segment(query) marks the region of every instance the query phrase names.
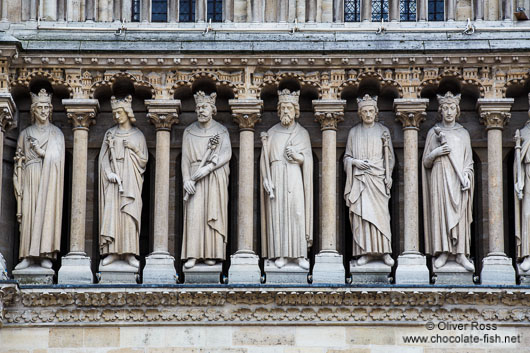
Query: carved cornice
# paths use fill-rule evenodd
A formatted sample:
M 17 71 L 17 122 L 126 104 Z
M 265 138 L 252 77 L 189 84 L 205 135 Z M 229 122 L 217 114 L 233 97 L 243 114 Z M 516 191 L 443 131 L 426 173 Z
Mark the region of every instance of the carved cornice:
M 14 119 L 15 105 L 13 100 L 11 94 L 7 93 L 0 93 L 0 131 L 5 132 L 12 128 L 16 127 L 16 122 Z M 0 143 L 4 143 L 1 140 Z
M 497 129 L 502 130 L 509 120 L 511 116 L 510 110 L 512 105 L 514 102 L 514 98 L 507 98 L 505 99 L 479 99 L 477 102 L 477 108 L 480 118 L 480 122 L 485 125 L 487 130 L 493 129 Z
M 346 100 L 313 100 L 312 102 L 314 110 L 315 120 L 320 123 L 322 131 L 329 130 L 336 130 L 339 122 L 342 122 L 344 119 L 344 108 L 346 104 Z
M 263 106 L 263 101 L 255 99 L 230 99 L 229 104 L 231 109 L 234 122 L 238 124 L 241 131 L 250 130 L 248 131 L 253 131 L 256 123 L 258 123 L 261 119 L 261 113 Z
M 62 102 L 65 107 L 67 114 L 68 119 L 71 121 L 73 130 L 88 130 L 90 126 L 96 123 L 96 116 L 99 109 L 99 104 L 98 100 L 94 99 L 63 99 Z
M 527 322 L 530 317 L 530 293 L 525 289 L 512 288 L 504 290 L 489 288 L 474 289 L 466 288 L 435 288 L 423 289 L 391 288 L 340 288 L 141 288 L 58 288 L 10 290 L 9 294 L 0 298 L 4 298 L 5 312 L 4 324 L 9 326 L 84 323 L 109 324 L 113 325 L 128 322 L 176 324 L 189 323 L 220 324 L 276 323 L 293 324 L 308 324 L 370 322 L 377 323 L 414 323 L 436 320 L 468 321 L 473 320 L 510 324 Z
M 412 129 L 419 130 L 420 125 L 426 118 L 426 109 L 428 105 L 429 101 L 428 99 L 395 99 L 393 103 L 397 121 L 401 122 L 404 130 L 408 129 Z
M 155 127 L 157 131 L 170 131 L 173 124 L 178 124 L 179 121 L 178 116 L 180 110 L 181 104 L 181 100 L 165 99 L 156 99 L 154 100 L 145 100 L 145 104 L 148 110 L 147 117 L 149 120 Z

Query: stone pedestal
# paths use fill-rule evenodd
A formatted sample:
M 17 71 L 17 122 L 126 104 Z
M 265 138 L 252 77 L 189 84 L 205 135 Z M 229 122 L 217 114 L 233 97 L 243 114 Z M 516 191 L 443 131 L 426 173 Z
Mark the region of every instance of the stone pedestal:
M 53 284 L 53 278 L 55 274 L 54 269 L 49 269 L 34 265 L 18 270 L 13 270 L 12 272 L 14 279 L 18 281 L 21 284 L 50 285 Z
M 392 268 L 381 261 L 372 261 L 362 266 L 358 266 L 356 260 L 351 260 L 350 263 L 351 280 L 351 284 L 389 284 L 391 280 L 389 277 Z
M 97 274 L 98 279 L 100 284 L 137 284 L 139 279 L 138 268 L 130 265 L 126 262 L 121 260 L 117 260 L 106 266 L 99 265 L 99 271 Z
M 486 285 L 511 285 L 515 284 L 516 279 L 516 275 L 515 270 L 511 259 L 504 255 L 487 255 L 483 260 L 483 267 L 481 273 L 481 284 Z
M 160 253 L 151 253 L 146 259 L 146 264 L 143 270 L 142 283 L 147 284 L 176 284 L 178 280 L 178 276 L 174 264 L 175 259 L 168 254 Z
M 474 285 L 473 279 L 474 273 L 468 271 L 460 265 L 453 260 L 448 260 L 445 266 L 439 269 L 434 268 L 435 280 L 435 284 L 446 285 Z
M 332 251 L 328 252 L 323 251 L 315 256 L 315 264 L 312 272 L 313 284 L 333 283 L 338 284 L 345 284 L 345 271 L 343 261 L 343 256 L 337 253 Z
M 398 265 L 395 274 L 395 284 L 406 285 L 414 284 L 419 285 L 423 284 L 427 285 L 430 284 L 430 274 L 426 264 L 426 257 L 420 253 L 414 254 L 406 254 L 404 253 L 398 257 L 397 261 Z
M 222 264 L 220 263 L 213 265 L 209 265 L 201 263 L 197 263 L 193 268 L 189 269 L 183 268 L 184 276 L 184 284 L 221 284 Z
M 517 276 L 519 276 L 520 284 L 523 285 L 530 285 L 530 270 L 528 271 L 524 271 L 520 269 L 520 265 L 518 262 L 517 267 Z
M 91 259 L 83 253 L 79 254 L 70 253 L 66 256 L 62 257 L 61 263 L 61 267 L 58 272 L 58 284 L 82 284 L 93 283 L 93 274 L 91 268 Z
M 275 265 L 273 260 L 265 260 L 265 264 L 264 268 L 266 276 L 265 281 L 266 284 L 293 284 L 297 285 L 304 284 L 308 284 L 308 278 L 309 270 L 302 269 L 301 267 L 294 263 L 288 263 L 280 269 Z
M 261 277 L 261 271 L 259 267 L 259 256 L 252 253 L 239 253 L 239 252 L 231 256 L 231 261 L 228 276 L 228 283 L 233 284 L 255 284 L 260 283 Z

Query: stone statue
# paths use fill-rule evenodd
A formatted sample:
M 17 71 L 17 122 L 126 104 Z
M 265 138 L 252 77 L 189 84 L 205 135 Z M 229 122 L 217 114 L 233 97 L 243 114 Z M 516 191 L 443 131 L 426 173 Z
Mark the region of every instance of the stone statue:
M 32 124 L 21 132 L 18 139 L 14 172 L 14 188 L 17 201 L 17 218 L 20 224 L 20 241 L 19 258 L 23 260 L 14 268 L 20 270 L 35 264 L 49 270 L 60 249 L 60 242 L 62 222 L 65 151 L 64 136 L 60 129 L 51 123 L 53 107 L 51 101 L 51 95 L 43 89 L 37 94 L 31 93 L 32 104 L 30 109 Z
M 394 154 L 389 129 L 377 121 L 377 97 L 372 98 L 366 94 L 362 99 L 358 97 L 358 113 L 362 122 L 353 127 L 349 132 L 344 160 L 344 166 L 347 177 L 344 195 L 348 208 L 353 237 L 353 256 L 358 257 L 357 265 L 361 266 L 373 260 L 382 259 L 385 264 L 391 267 L 394 263 L 392 257 L 390 217 L 388 206 L 392 181 L 391 177 L 394 164 Z
M 102 266 L 108 265 L 122 257 L 129 265 L 139 268 L 139 262 L 135 256 L 139 255 L 139 235 L 141 227 L 142 194 L 143 178 L 148 159 L 148 151 L 144 135 L 140 130 L 133 125 L 136 120 L 131 106 L 132 98 L 130 95 L 123 99 L 117 99 L 111 96 L 111 104 L 113 117 L 117 124 L 106 131 L 99 156 L 99 201 L 100 235 L 99 242 L 101 255 L 107 255 L 102 261 Z
M 516 130 L 515 137 L 514 185 L 515 187 L 515 224 L 516 246 L 517 258 L 521 261 L 520 265 L 520 269 L 525 272 L 530 270 L 530 150 L 530 118 L 521 130 Z M 530 93 L 528 96 L 530 101 Z
M 474 175 L 472 153 L 469 133 L 456 121 L 460 114 L 460 96 L 448 92 L 443 96 L 437 95 L 439 106 L 438 111 L 443 120 L 428 131 L 422 162 L 425 239 L 425 247 L 426 253 L 435 256 L 434 265 L 435 269 L 443 267 L 449 258 L 455 257 L 455 261 L 468 271 L 474 272 L 474 264 L 469 260 L 472 214 L 472 206 L 474 183 Z
M 217 112 L 215 103 L 216 99 L 216 93 L 208 95 L 199 90 L 194 96 L 196 104 L 197 121 L 188 126 L 184 132 L 183 138 L 181 167 L 185 194 L 183 232 L 182 259 L 187 259 L 184 266 L 189 269 L 194 267 L 199 259 L 206 264 L 212 266 L 226 258 L 226 247 L 228 232 L 228 202 L 229 164 L 231 156 L 231 145 L 228 131 L 224 126 L 212 119 Z
M 283 267 L 289 260 L 293 260 L 303 269 L 309 269 L 309 262 L 307 258 L 308 248 L 312 246 L 313 236 L 313 161 L 309 133 L 295 120 L 300 116 L 299 99 L 299 92 L 293 92 L 286 89 L 279 91 L 278 112 L 281 121 L 270 129 L 262 136 L 263 144 L 260 162 L 261 179 L 263 187 L 261 191 L 261 200 L 262 250 L 264 258 L 275 259 L 275 265 L 279 268 Z

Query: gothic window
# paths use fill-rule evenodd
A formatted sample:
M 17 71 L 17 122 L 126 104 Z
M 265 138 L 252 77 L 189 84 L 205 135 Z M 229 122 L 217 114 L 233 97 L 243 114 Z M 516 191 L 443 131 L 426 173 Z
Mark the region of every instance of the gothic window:
M 360 21 L 360 0 L 345 0 L 344 5 L 344 18 L 345 22 L 356 22 Z
M 152 0 L 151 4 L 152 8 L 152 12 L 151 21 L 154 22 L 167 22 L 167 0 Z
M 140 0 L 133 0 L 132 3 L 132 16 L 131 21 L 134 22 L 139 22 L 140 20 L 140 6 L 141 8 Z
M 388 0 L 372 0 L 372 21 L 379 21 L 383 20 L 388 21 L 388 19 L 389 5 Z
M 428 0 L 428 20 L 431 21 L 444 21 L 444 0 Z
M 400 21 L 416 21 L 416 0 L 400 0 Z
M 179 21 L 182 22 L 195 22 L 195 0 L 180 0 L 179 3 Z
M 208 0 L 207 3 L 207 19 L 209 20 L 211 19 L 213 23 L 214 22 L 222 22 L 222 0 Z

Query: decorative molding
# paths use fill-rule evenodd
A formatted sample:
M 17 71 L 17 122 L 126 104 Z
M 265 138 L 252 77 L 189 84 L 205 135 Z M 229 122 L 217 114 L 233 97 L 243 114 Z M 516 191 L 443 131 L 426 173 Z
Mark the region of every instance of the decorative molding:
M 14 118 L 15 109 L 15 104 L 12 97 L 10 93 L 0 93 L 0 131 L 5 132 L 17 126 L 17 123 Z M 4 143 L 1 140 L 0 143 Z
M 426 118 L 426 109 L 429 103 L 429 99 L 395 99 L 393 104 L 396 117 L 396 121 L 401 122 L 404 130 L 408 129 L 412 129 L 419 130 L 420 125 Z
M 241 131 L 249 130 L 253 131 L 256 123 L 258 123 L 261 119 L 261 113 L 263 106 L 263 101 L 255 99 L 230 99 L 229 104 L 231 109 L 234 122 L 238 124 Z
M 180 111 L 181 104 L 181 100 L 167 99 L 157 99 L 153 100 L 145 100 L 145 104 L 147 108 L 148 112 L 146 116 L 149 120 L 155 127 L 157 131 L 170 131 L 173 124 L 178 124 L 179 120 L 178 115 Z
M 79 129 L 84 130 L 88 130 L 90 126 L 96 123 L 96 115 L 99 109 L 99 101 L 95 99 L 63 99 L 62 102 L 65 107 L 67 114 L 68 119 L 71 121 L 74 131 Z
M 477 108 L 480 118 L 480 122 L 485 125 L 487 130 L 494 129 L 498 129 L 502 130 L 509 120 L 511 116 L 510 110 L 514 102 L 514 98 L 508 98 L 504 99 L 479 99 L 477 102 Z
M 313 100 L 312 102 L 314 110 L 315 117 L 315 121 L 319 122 L 321 126 L 321 131 L 330 130 L 336 130 L 339 122 L 342 122 L 344 119 L 344 108 L 346 104 L 346 100 Z

